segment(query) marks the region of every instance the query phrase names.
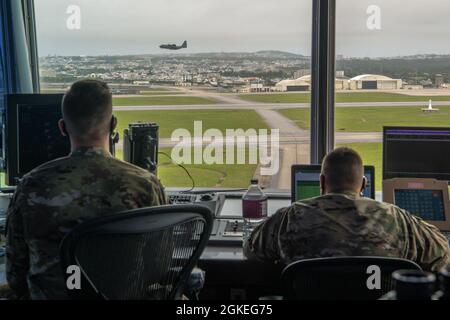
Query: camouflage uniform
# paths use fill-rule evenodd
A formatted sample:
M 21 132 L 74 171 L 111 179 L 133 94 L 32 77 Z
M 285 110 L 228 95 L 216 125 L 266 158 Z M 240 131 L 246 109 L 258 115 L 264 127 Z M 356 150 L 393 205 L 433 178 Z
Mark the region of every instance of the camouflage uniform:
M 417 262 L 424 270 L 437 271 L 446 265 L 450 265 L 450 251 L 448 240 L 433 226 L 395 206 L 360 197 L 356 194 L 332 194 L 296 203 L 289 208 L 282 209 L 255 230 L 246 244 L 245 249 L 246 257 L 267 261 L 289 263 L 305 259 L 342 256 L 375 256 L 404 258 Z
M 108 152 L 98 149 L 80 148 L 67 157 L 50 162 L 34 170 L 24 177 L 15 194 L 8 211 L 7 222 L 6 272 L 9 285 L 17 296 L 35 299 L 62 299 L 66 298 L 65 283 L 59 261 L 59 247 L 63 238 L 75 227 L 84 221 L 97 217 L 136 208 L 166 204 L 167 200 L 161 185 L 155 176 L 144 170 L 114 158 Z

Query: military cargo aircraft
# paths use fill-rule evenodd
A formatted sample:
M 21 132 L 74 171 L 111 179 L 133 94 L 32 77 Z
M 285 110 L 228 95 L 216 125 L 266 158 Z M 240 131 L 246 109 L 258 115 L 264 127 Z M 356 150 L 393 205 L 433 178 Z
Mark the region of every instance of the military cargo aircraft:
M 185 40 L 181 46 L 174 45 L 176 44 L 171 44 L 161 45 L 160 47 L 161 49 L 174 50 L 186 49 L 187 47 L 187 40 L 186 42 Z

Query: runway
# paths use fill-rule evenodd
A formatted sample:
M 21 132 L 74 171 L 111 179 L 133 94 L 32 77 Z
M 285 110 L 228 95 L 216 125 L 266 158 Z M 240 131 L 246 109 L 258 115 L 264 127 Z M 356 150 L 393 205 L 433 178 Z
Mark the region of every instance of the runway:
M 278 104 L 270 103 L 248 103 L 244 104 L 236 103 L 218 103 L 216 104 L 188 105 L 179 105 L 173 106 L 165 105 L 143 106 L 118 106 L 114 107 L 114 111 L 159 111 L 166 110 L 164 111 L 175 110 L 243 110 L 247 109 L 256 110 L 270 110 L 293 109 L 306 109 L 310 108 L 310 103 L 302 103 L 298 104 L 294 103 L 282 103 Z M 424 102 L 362 102 L 358 103 L 337 103 L 336 108 L 357 108 L 378 107 L 382 108 L 399 107 L 428 107 L 428 104 Z M 440 102 L 433 102 L 433 106 L 450 106 L 450 102 L 442 101 Z
M 263 180 L 267 181 L 267 187 L 275 189 L 290 189 L 290 169 L 293 164 L 308 164 L 310 160 L 310 133 L 300 128 L 291 120 L 284 116 L 278 111 L 282 109 L 310 109 L 310 103 L 256 103 L 243 100 L 236 96 L 227 94 L 221 94 L 189 90 L 187 94 L 199 96 L 217 101 L 217 104 L 203 105 L 186 105 L 168 106 L 164 105 L 146 106 L 128 106 L 124 107 L 118 106 L 113 109 L 117 111 L 129 112 L 134 111 L 164 111 L 209 110 L 254 110 L 265 121 L 270 129 L 280 129 L 280 170 L 277 175 Z M 336 144 L 365 143 L 377 143 L 382 142 L 382 133 L 376 132 L 350 132 L 346 133 L 338 132 L 336 136 Z M 429 106 L 426 102 L 358 102 L 354 103 L 337 103 L 335 107 L 340 108 L 346 107 L 355 108 L 377 107 L 382 108 L 409 107 L 415 108 Z M 171 148 L 175 146 L 181 146 L 186 147 L 211 145 L 210 141 L 205 141 L 200 137 L 188 142 L 180 143 L 169 138 L 160 139 L 160 148 Z M 218 137 L 215 141 L 214 145 L 225 147 L 225 146 L 236 145 L 235 138 Z M 450 106 L 450 101 L 433 102 L 433 106 Z

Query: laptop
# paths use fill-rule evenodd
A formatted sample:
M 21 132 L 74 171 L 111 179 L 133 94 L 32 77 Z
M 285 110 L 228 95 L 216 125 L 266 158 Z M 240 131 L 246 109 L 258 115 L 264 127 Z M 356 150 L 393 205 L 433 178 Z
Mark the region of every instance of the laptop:
M 434 179 L 404 178 L 395 179 L 385 180 L 383 183 L 383 201 L 389 203 L 396 205 L 401 208 L 406 210 L 412 214 L 417 216 L 440 229 L 441 231 L 450 232 L 450 199 L 448 181 L 439 181 Z
M 321 194 L 320 185 L 321 165 L 293 165 L 292 170 L 291 184 L 292 186 L 292 203 L 320 196 Z M 365 197 L 375 199 L 375 166 L 365 166 L 364 169 L 365 173 L 364 173 L 367 180 L 367 184 L 363 193 Z

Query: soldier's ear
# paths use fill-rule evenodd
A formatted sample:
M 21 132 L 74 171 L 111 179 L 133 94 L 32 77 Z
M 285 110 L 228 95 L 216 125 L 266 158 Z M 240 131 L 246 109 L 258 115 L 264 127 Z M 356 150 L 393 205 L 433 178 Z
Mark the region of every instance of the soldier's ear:
M 110 129 L 110 134 L 113 135 L 117 127 L 118 123 L 118 122 L 117 118 L 113 115 L 111 120 Z
M 66 128 L 66 125 L 63 119 L 60 119 L 58 123 L 58 125 L 61 135 L 65 137 L 68 137 L 69 135 Z
M 367 179 L 364 175 L 361 189 L 360 193 L 361 191 L 361 194 L 364 194 L 364 190 L 366 189 L 367 183 Z
M 321 194 L 324 195 L 326 194 L 326 180 L 325 176 L 321 174 L 320 177 L 320 184 Z

